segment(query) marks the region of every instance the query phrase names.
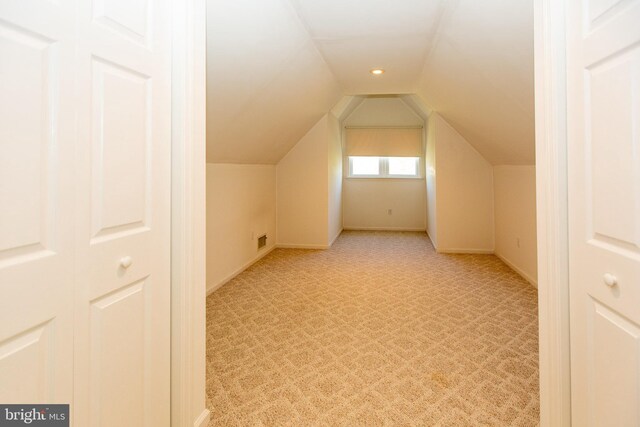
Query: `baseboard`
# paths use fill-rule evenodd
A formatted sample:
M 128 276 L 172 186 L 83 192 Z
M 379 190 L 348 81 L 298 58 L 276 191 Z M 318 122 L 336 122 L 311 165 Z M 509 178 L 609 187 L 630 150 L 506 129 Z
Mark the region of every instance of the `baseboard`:
M 521 276 L 528 282 L 533 286 L 536 288 L 538 288 L 537 280 L 533 279 L 529 274 L 525 273 L 522 269 L 518 267 L 513 263 L 509 260 L 503 256 L 497 253 L 495 253 L 495 255 L 513 270 Z
M 288 249 L 302 249 L 321 250 L 325 250 L 329 248 L 331 246 L 327 245 L 323 245 L 301 244 L 293 244 L 279 243 L 275 245 L 277 248 Z
M 339 237 L 343 231 L 341 228 L 340 230 L 333 238 L 328 245 L 303 244 L 278 243 L 276 245 L 277 248 L 286 249 L 300 249 L 321 250 L 325 250 L 330 248 L 335 242 Z
M 333 246 L 333 245 L 335 242 L 340 236 L 343 231 L 343 229 L 342 227 L 329 243 L 329 247 Z
M 210 418 L 210 412 L 208 409 L 204 409 L 202 413 L 200 415 L 194 422 L 193 426 L 196 427 L 205 427 L 209 424 Z
M 445 254 L 494 254 L 494 250 L 480 249 L 463 249 L 448 248 L 444 249 L 436 249 L 437 254 L 438 253 Z
M 275 245 L 260 253 L 253 259 L 246 263 L 242 266 L 226 277 L 215 284 L 211 285 L 207 284 L 207 295 L 212 293 L 237 276 L 251 266 L 267 255 L 275 249 L 278 245 Z
M 438 250 L 436 242 L 430 235 L 428 229 L 426 229 L 425 232 L 427 235 L 431 243 L 434 248 L 435 251 L 438 252 Z
M 394 227 L 344 227 L 344 230 L 349 231 L 396 231 L 419 232 L 424 232 L 427 230 L 424 228 L 416 228 Z

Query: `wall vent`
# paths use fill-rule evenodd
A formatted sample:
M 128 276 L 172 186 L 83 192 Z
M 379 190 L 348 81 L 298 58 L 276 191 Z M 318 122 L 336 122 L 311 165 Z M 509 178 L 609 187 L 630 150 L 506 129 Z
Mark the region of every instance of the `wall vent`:
M 260 249 L 266 246 L 267 236 L 266 234 L 265 234 L 258 237 L 258 249 Z

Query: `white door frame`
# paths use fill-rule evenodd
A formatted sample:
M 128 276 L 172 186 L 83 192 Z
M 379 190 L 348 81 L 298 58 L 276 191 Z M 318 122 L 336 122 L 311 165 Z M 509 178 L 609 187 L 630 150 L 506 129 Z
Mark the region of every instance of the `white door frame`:
M 567 188 L 566 77 L 566 41 L 565 0 L 534 0 L 535 83 L 536 143 L 536 178 L 537 208 L 538 274 L 540 376 L 540 408 L 541 426 L 571 426 L 569 312 L 569 286 Z
M 172 0 L 172 155 L 171 310 L 171 426 L 176 427 L 203 427 L 208 425 L 209 415 L 205 400 L 205 304 L 206 300 L 205 253 L 206 218 L 205 214 L 206 144 L 206 0 Z

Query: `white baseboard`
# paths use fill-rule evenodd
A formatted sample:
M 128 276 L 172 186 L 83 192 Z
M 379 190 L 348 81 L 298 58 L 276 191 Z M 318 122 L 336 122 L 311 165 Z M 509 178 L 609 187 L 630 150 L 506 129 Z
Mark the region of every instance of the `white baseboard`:
M 495 255 L 513 270 L 521 276 L 528 282 L 533 286 L 536 288 L 538 288 L 537 280 L 534 279 L 528 274 L 518 267 L 512 262 L 503 256 L 497 253 L 495 253 Z
M 352 231 L 397 231 L 420 232 L 424 232 L 427 230 L 424 228 L 416 228 L 394 227 L 351 227 L 345 226 L 343 230 Z
M 246 263 L 235 271 L 218 282 L 211 285 L 207 283 L 207 295 L 212 293 L 237 276 L 251 266 L 267 255 L 275 249 L 278 245 L 275 245 L 261 252 L 253 259 Z
M 340 229 L 340 230 L 333 238 L 328 245 L 303 244 L 281 243 L 277 243 L 276 246 L 277 248 L 286 249 L 301 249 L 320 250 L 324 250 L 328 249 L 332 246 L 342 233 L 344 229 Z
M 327 249 L 331 246 L 327 245 L 323 245 L 303 244 L 295 244 L 279 243 L 275 245 L 277 248 L 288 249 L 302 249 L 323 250 Z
M 437 247 L 436 242 L 430 235 L 428 229 L 426 229 L 425 232 L 427 235 L 430 241 L 436 252 L 438 252 L 438 248 Z
M 343 228 L 342 227 L 329 243 L 329 247 L 331 247 L 340 236 L 342 234 L 343 230 Z
M 494 254 L 494 250 L 480 249 L 464 249 L 448 248 L 444 249 L 436 248 L 436 253 L 447 254 Z
M 196 427 L 205 427 L 209 424 L 210 418 L 210 412 L 208 409 L 204 409 L 204 410 L 200 415 L 194 422 L 193 426 Z

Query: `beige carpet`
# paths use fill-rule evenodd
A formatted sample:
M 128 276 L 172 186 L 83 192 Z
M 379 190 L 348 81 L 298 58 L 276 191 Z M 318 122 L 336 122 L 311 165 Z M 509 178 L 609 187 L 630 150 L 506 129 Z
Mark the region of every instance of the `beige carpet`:
M 325 425 L 348 426 L 533 426 L 539 424 L 537 296 L 535 289 L 492 255 L 437 255 L 424 233 L 364 232 L 344 232 L 329 251 L 278 249 L 207 298 L 207 397 L 212 419 L 210 426 L 306 426 Z

